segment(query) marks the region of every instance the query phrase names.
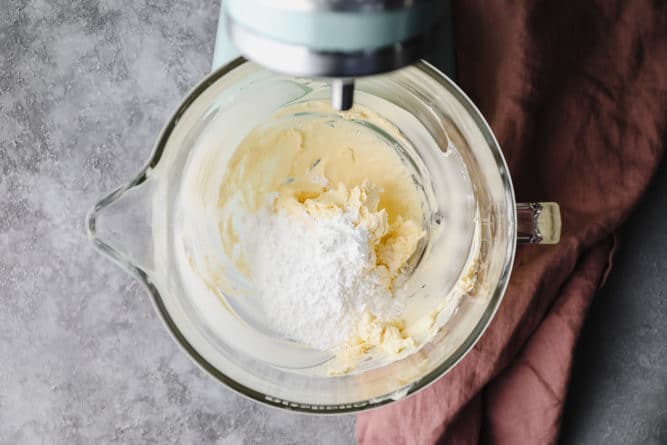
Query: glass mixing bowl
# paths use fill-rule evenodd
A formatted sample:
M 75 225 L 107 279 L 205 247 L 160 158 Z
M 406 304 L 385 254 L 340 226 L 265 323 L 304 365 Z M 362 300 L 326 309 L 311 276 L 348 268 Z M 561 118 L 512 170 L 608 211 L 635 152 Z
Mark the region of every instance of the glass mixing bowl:
M 162 131 L 150 160 L 136 178 L 101 200 L 88 215 L 87 228 L 95 245 L 144 283 L 169 331 L 196 363 L 226 385 L 251 398 L 267 404 L 303 412 L 324 413 L 352 412 L 379 406 L 400 399 L 427 386 L 458 363 L 480 338 L 500 303 L 509 278 L 517 242 L 558 243 L 561 219 L 555 203 L 516 204 L 509 174 L 496 139 L 478 110 L 458 87 L 426 61 L 380 76 L 358 79 L 354 102 L 374 111 L 401 131 L 390 142 L 412 171 L 416 184 L 422 189 L 426 203 L 424 225 L 429 235 L 411 278 L 431 299 L 457 292 L 459 297 L 443 310 L 443 325 L 434 337 L 415 353 L 376 368 L 366 367 L 352 374 L 331 376 L 321 371 L 331 355 L 274 338 L 257 329 L 238 313 L 253 312 L 251 303 L 223 294 L 220 299 L 209 299 L 186 282 L 179 259 L 177 227 L 185 218 L 177 200 L 184 187 L 184 171 L 199 146 L 208 145 L 231 151 L 251 129 L 266 122 L 276 111 L 294 102 L 328 100 L 330 92 L 327 82 L 293 78 L 274 73 L 240 58 L 209 75 L 189 94 Z

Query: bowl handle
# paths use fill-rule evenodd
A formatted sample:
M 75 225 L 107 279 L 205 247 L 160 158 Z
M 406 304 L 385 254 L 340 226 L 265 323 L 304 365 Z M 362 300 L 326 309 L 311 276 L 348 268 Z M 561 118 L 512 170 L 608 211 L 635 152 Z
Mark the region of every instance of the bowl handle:
M 517 203 L 517 241 L 522 244 L 555 244 L 559 243 L 561 234 L 561 219 L 560 208 L 558 204 L 554 202 L 533 202 L 531 203 Z

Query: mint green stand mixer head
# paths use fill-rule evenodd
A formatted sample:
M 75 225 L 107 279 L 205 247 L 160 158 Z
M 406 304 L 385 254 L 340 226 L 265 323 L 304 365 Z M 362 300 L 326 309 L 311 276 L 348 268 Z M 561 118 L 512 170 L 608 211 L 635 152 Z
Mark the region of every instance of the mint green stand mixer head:
M 223 0 L 220 15 L 213 65 L 214 69 L 240 53 L 247 58 L 274 71 L 299 77 L 322 78 L 331 81 L 331 105 L 338 110 L 347 110 L 353 106 L 354 81 L 356 77 L 378 74 L 398 69 L 419 60 L 433 47 L 437 35 L 436 31 L 447 2 L 428 0 Z

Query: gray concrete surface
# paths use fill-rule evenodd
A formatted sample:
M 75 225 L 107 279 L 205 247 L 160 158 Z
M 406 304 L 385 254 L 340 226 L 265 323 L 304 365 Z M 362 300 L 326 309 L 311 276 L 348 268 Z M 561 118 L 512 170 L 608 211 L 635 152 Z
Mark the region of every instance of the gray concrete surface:
M 591 306 L 576 353 L 571 383 L 564 413 L 561 444 L 648 444 L 667 445 L 667 232 L 665 224 L 667 217 L 667 163 L 663 163 L 648 192 L 634 214 L 621 231 L 614 267 L 607 283 L 596 296 Z
M 155 443 L 164 444 L 318 443 L 335 444 L 354 443 L 354 417 L 315 417 L 292 414 L 261 406 L 231 392 L 194 366 L 168 336 L 142 288 L 133 279 L 93 249 L 84 232 L 84 215 L 98 198 L 132 176 L 148 156 L 157 133 L 182 96 L 209 70 L 218 11 L 218 0 L 129 1 L 2 1 L 0 14 L 0 445 L 39 444 Z
M 209 70 L 218 9 L 218 0 L 100 1 L 4 0 L 0 12 L 0 445 L 31 444 L 148 443 L 172 444 L 308 443 L 353 444 L 353 417 L 320 418 L 287 413 L 255 404 L 220 386 L 191 363 L 166 334 L 141 286 L 94 250 L 84 235 L 84 215 L 99 197 L 127 179 L 142 165 L 162 124 L 189 88 Z M 663 168 L 644 204 L 626 229 L 610 281 L 594 302 L 577 357 L 571 393 L 566 406 L 562 442 L 566 444 L 667 443 L 667 290 L 667 241 L 663 222 L 667 216 L 667 170 Z

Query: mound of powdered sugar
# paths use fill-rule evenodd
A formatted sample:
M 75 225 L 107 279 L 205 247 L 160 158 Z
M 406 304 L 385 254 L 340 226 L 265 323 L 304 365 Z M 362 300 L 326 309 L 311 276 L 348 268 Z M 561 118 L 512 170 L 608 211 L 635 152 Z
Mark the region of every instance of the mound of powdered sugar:
M 369 244 L 369 232 L 365 227 L 355 224 L 355 215 L 347 213 L 316 219 L 306 214 L 294 216 L 281 212 L 262 212 L 253 215 L 244 231 L 249 235 L 245 242 L 245 253 L 251 265 L 253 278 L 260 301 L 272 329 L 286 338 L 323 350 L 328 350 L 345 341 L 353 334 L 364 312 L 368 311 L 380 317 L 394 314 L 398 309 L 390 290 L 390 280 L 386 268 L 376 266 L 375 253 Z

